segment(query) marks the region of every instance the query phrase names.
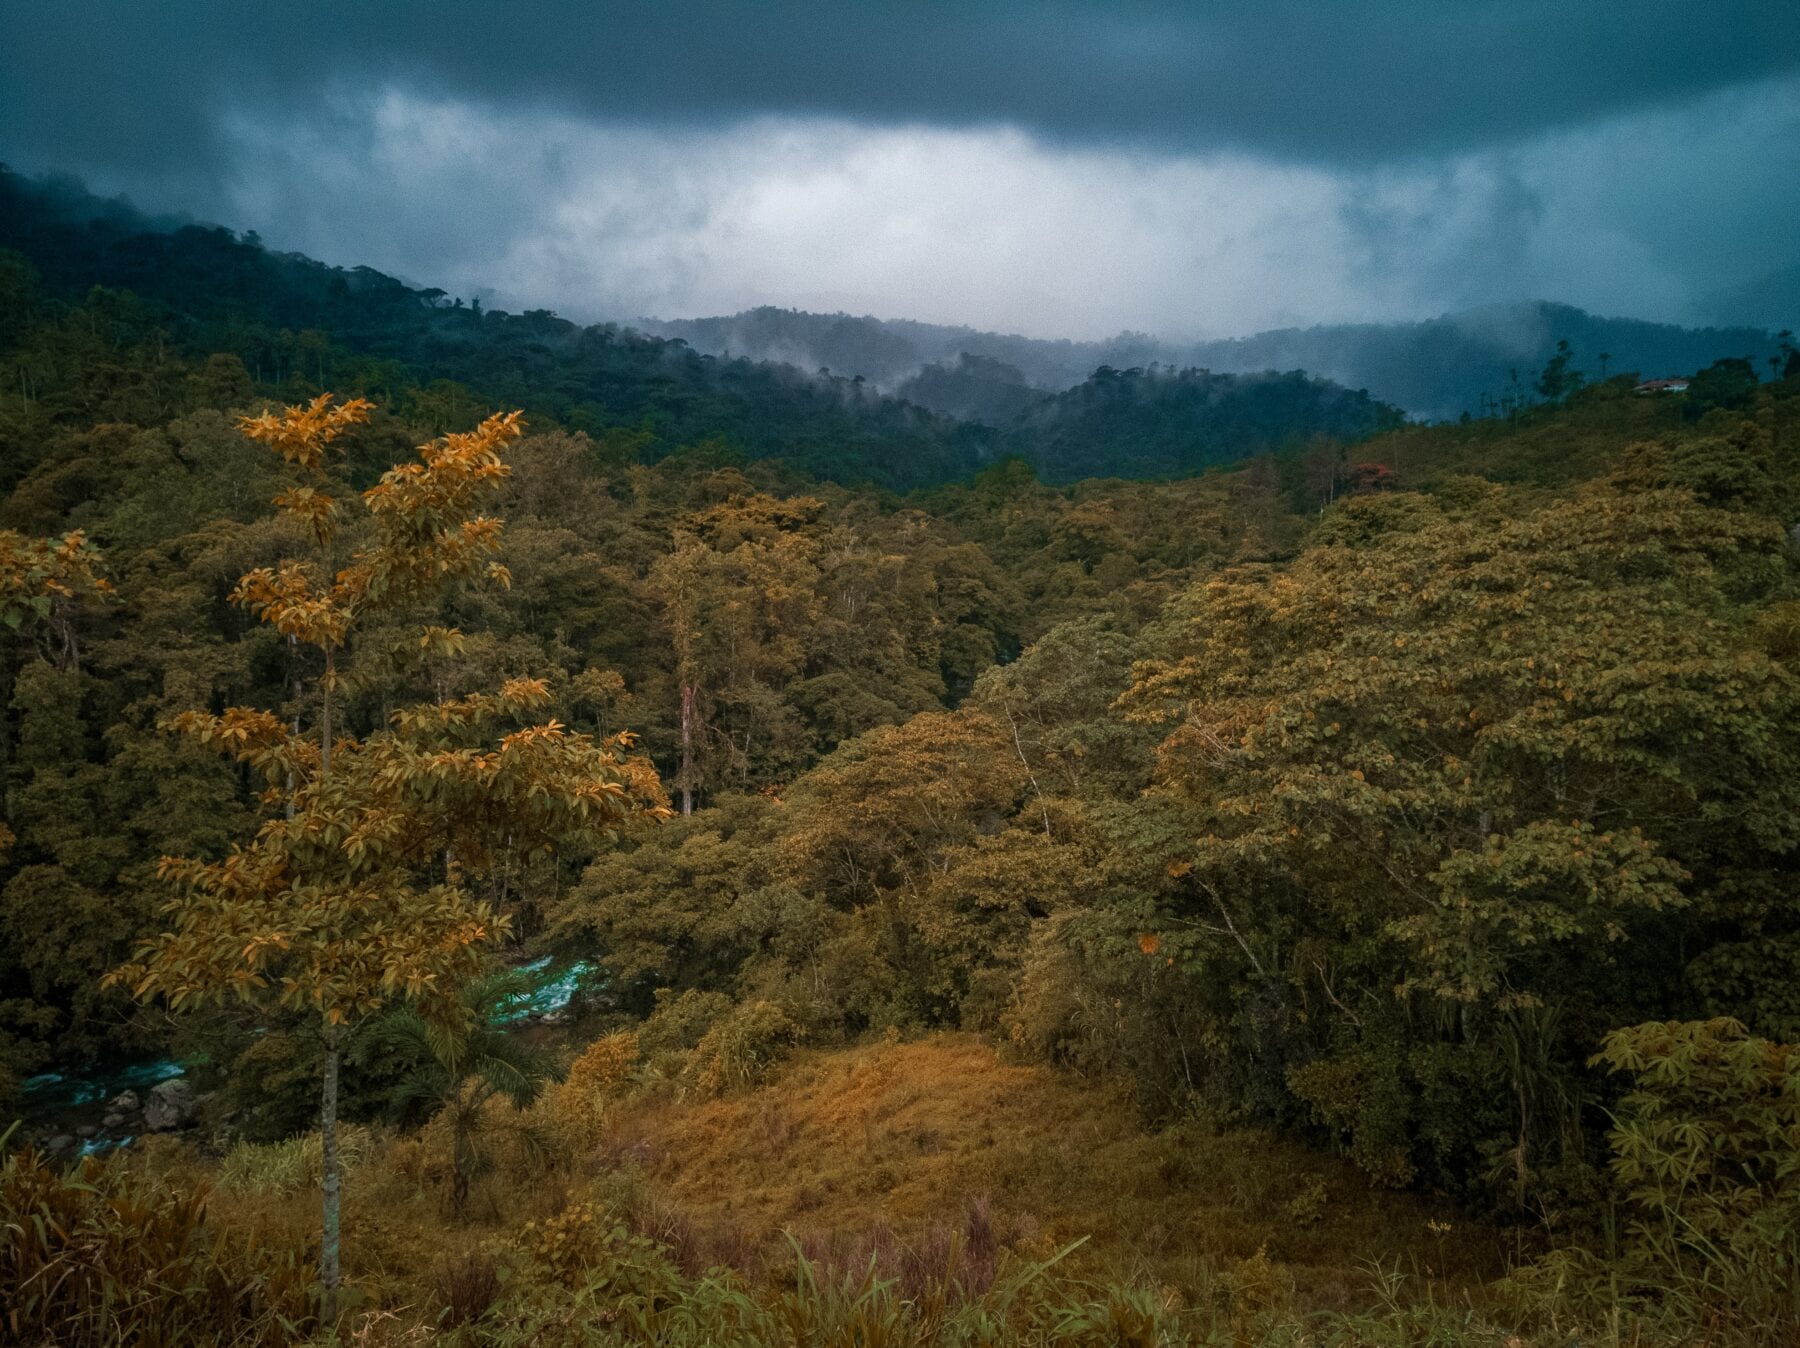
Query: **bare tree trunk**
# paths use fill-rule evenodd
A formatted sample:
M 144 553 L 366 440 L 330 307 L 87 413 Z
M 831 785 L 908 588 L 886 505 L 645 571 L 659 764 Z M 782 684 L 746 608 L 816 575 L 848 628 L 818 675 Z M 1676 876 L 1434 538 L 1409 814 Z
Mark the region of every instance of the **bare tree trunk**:
M 682 815 L 692 815 L 693 805 L 692 777 L 693 773 L 693 723 L 695 712 L 695 687 L 691 681 L 683 681 L 681 688 L 681 760 L 679 774 L 681 785 L 681 799 Z
M 340 1210 L 342 1171 L 337 1128 L 339 1068 L 342 1039 L 342 1028 L 328 1023 L 325 1030 L 326 1051 L 321 1116 L 322 1164 L 322 1235 L 320 1261 L 320 1276 L 323 1290 L 321 1313 L 322 1327 L 334 1334 L 338 1315 L 341 1280 L 340 1236 L 341 1227 Z
M 470 1189 L 470 1176 L 473 1166 L 473 1157 L 470 1135 L 470 1121 L 460 1085 L 451 1107 L 453 1114 L 453 1159 L 452 1198 L 454 1210 L 459 1218 L 465 1213 Z
M 1043 793 L 1023 748 L 1018 729 L 1010 708 L 1006 707 L 1006 714 L 1017 754 L 1026 771 L 1028 780 L 1039 803 L 1046 839 L 1053 841 L 1051 826 Z

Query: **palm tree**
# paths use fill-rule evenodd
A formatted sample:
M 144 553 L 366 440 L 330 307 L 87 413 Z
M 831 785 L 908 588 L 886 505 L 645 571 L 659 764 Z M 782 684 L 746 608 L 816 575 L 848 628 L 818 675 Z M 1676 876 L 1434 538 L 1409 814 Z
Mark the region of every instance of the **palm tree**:
M 497 971 L 472 980 L 464 987 L 462 999 L 466 1014 L 460 1031 L 429 1020 L 407 1005 L 367 1022 L 350 1051 L 359 1066 L 368 1066 L 371 1059 L 389 1055 L 411 1065 L 394 1092 L 394 1104 L 404 1112 L 420 1107 L 434 1114 L 448 1110 L 452 1131 L 452 1201 L 458 1214 L 465 1208 L 471 1178 L 481 1159 L 477 1144 L 485 1104 L 498 1094 L 519 1110 L 533 1103 L 547 1083 L 563 1076 L 556 1060 L 504 1026 L 501 1015 L 532 991 L 529 981 L 515 971 Z

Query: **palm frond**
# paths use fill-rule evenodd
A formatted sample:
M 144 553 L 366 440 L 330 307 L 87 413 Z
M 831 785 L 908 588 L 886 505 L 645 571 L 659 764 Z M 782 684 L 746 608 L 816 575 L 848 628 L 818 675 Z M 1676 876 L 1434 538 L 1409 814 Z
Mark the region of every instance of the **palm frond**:
M 407 1006 L 401 1006 L 364 1022 L 358 1029 L 349 1047 L 349 1058 L 356 1066 L 366 1068 L 380 1055 L 390 1053 L 400 1057 L 417 1060 L 431 1056 L 427 1022 L 418 1012 Z

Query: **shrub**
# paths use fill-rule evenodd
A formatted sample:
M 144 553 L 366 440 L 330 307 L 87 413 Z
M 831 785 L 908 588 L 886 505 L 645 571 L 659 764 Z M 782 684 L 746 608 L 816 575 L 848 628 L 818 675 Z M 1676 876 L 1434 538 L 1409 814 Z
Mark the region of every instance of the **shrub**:
M 591 1043 L 570 1066 L 566 1079 L 543 1097 L 541 1115 L 547 1115 L 549 1128 L 565 1146 L 577 1150 L 585 1147 L 595 1135 L 603 1119 L 606 1097 L 623 1085 L 640 1059 L 640 1042 L 637 1032 L 623 1031 L 605 1036 Z
M 575 1203 L 554 1216 L 524 1224 L 519 1233 L 517 1247 L 549 1280 L 565 1287 L 606 1293 L 616 1298 L 632 1297 L 651 1304 L 672 1299 L 681 1283 L 680 1273 L 654 1240 L 632 1233 L 621 1219 L 598 1202 Z
M 565 1085 L 569 1088 L 596 1095 L 611 1091 L 623 1083 L 639 1059 L 639 1037 L 635 1032 L 624 1031 L 605 1036 L 593 1042 L 572 1064 Z
M 1750 1322 L 1773 1340 L 1800 1341 L 1800 1047 L 1753 1037 L 1733 1019 L 1648 1023 L 1611 1032 L 1594 1061 L 1635 1077 L 1635 1087 L 1619 1102 L 1610 1136 L 1613 1178 L 1628 1212 L 1622 1266 L 1627 1276 L 1651 1293 L 1687 1302 L 1698 1316 Z
M 649 1060 L 663 1054 L 684 1052 L 695 1047 L 717 1021 L 729 1014 L 732 1008 L 731 998 L 720 992 L 689 989 L 677 997 L 671 997 L 666 989 L 658 989 L 656 1008 L 641 1029 L 639 1037 L 641 1053 Z
M 700 1094 L 713 1094 L 746 1087 L 758 1079 L 768 1068 L 783 1059 L 801 1036 L 801 1030 L 779 1005 L 762 999 L 736 1008 L 712 1026 L 696 1047 L 690 1073 Z

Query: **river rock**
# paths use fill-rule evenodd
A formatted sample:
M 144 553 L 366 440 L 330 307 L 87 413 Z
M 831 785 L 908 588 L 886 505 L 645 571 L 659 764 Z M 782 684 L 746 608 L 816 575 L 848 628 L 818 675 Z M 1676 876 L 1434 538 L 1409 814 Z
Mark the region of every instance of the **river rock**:
M 195 1106 L 191 1087 L 184 1079 L 177 1078 L 160 1083 L 152 1089 L 144 1106 L 144 1118 L 147 1128 L 156 1131 L 166 1131 L 181 1128 L 191 1121 Z
M 131 1090 L 126 1090 L 117 1096 L 108 1106 L 109 1113 L 122 1115 L 126 1115 L 136 1111 L 142 1106 L 137 1094 Z
M 56 1154 L 73 1150 L 77 1143 L 73 1136 L 66 1134 L 62 1134 L 51 1138 L 44 1144 L 44 1150 L 49 1153 Z
M 126 1121 L 126 1115 L 115 1112 L 110 1112 L 103 1116 L 101 1127 L 109 1131 L 116 1130 L 123 1126 Z
M 89 1124 L 78 1126 L 75 1130 L 75 1135 L 84 1140 L 94 1137 L 99 1131 L 97 1126 Z

